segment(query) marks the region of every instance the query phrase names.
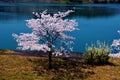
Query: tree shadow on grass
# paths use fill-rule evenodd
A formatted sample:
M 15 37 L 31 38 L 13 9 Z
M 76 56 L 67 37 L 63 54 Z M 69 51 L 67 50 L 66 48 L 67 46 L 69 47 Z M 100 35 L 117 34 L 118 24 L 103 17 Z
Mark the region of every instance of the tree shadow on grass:
M 48 68 L 48 59 L 46 58 L 41 58 L 37 59 L 30 61 L 33 62 L 34 66 L 35 64 L 34 70 L 37 71 L 39 76 L 46 77 L 46 76 L 50 78 L 47 78 L 47 80 L 83 80 L 91 76 L 92 75 L 96 74 L 95 73 L 94 71 L 95 67 L 100 66 L 108 66 L 106 65 L 111 66 L 118 66 L 118 65 L 111 62 L 108 62 L 104 64 L 100 64 L 96 65 L 85 64 L 83 61 L 83 59 L 66 58 L 53 58 L 52 61 L 53 59 L 52 64 L 52 68 L 50 71 Z
M 109 61 L 105 63 L 92 64 L 90 64 L 88 65 L 95 66 L 118 66 L 118 65 Z
M 117 64 L 110 62 L 108 62 L 104 65 L 113 66 L 119 66 Z
M 92 71 L 93 66 L 84 64 L 82 60 L 65 58 L 64 59 L 62 58 L 55 58 L 51 59 L 53 60 L 52 64 L 52 68 L 50 71 L 48 68 L 48 59 L 46 58 L 39 58 L 41 59 L 31 60 L 28 61 L 34 62 L 32 63 L 36 66 L 34 68 L 35 70 L 36 71 L 37 71 L 39 76 L 44 76 L 45 73 L 48 77 L 49 75 L 49 79 L 47 80 L 75 80 L 77 79 L 82 80 L 88 77 L 89 77 L 89 76 L 94 74 L 93 69 Z

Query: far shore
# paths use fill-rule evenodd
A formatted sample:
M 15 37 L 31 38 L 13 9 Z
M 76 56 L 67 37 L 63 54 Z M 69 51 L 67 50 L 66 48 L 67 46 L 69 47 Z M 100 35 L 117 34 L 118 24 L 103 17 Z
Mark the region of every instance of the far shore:
M 0 2 L 9 3 L 28 3 L 26 2 L 33 3 L 58 3 L 71 4 L 87 4 L 85 3 L 90 4 L 90 3 L 93 4 L 114 4 L 118 3 L 116 4 L 120 3 L 120 0 L 37 0 L 33 1 L 27 0 L 19 0 L 21 1 L 17 0 L 1 0 Z

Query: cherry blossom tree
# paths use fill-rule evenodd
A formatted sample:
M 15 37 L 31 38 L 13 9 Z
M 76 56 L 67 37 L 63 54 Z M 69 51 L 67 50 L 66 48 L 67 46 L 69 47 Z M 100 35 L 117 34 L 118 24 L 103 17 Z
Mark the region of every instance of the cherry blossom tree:
M 117 39 L 113 40 L 113 42 L 111 46 L 115 49 L 113 50 L 115 50 L 120 53 L 120 39 Z M 119 35 L 120 34 L 120 30 L 118 30 Z
M 65 19 L 63 18 L 65 17 L 71 13 L 72 12 L 74 11 L 70 10 L 69 10 L 65 12 L 59 12 L 55 14 L 52 15 L 47 13 L 46 9 L 45 11 L 41 12 L 43 13 L 39 13 L 33 12 L 33 14 L 38 18 L 34 19 L 26 20 L 28 28 L 32 29 L 32 32 L 30 33 L 21 33 L 20 35 L 14 34 L 13 35 L 13 36 L 16 40 L 18 44 L 18 48 L 22 50 L 34 50 L 43 51 L 48 53 L 49 63 L 49 68 L 51 68 L 52 57 L 53 53 L 55 55 L 61 55 L 63 53 L 67 53 L 65 52 L 70 51 L 72 50 L 72 46 L 71 45 L 73 42 L 74 37 L 67 35 L 67 33 L 78 29 L 75 27 L 77 26 L 77 22 L 75 20 L 71 20 Z

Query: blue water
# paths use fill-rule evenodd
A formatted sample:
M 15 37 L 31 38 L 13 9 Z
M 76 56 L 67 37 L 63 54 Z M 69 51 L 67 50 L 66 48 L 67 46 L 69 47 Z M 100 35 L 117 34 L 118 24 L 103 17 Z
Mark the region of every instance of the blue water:
M 59 4 L 47 4 L 29 3 L 0 3 L 0 49 L 16 49 L 17 45 L 16 41 L 13 39 L 12 34 L 12 33 L 16 33 L 18 34 L 22 32 L 28 33 L 32 31 L 26 26 L 25 20 L 30 19 L 34 17 L 32 14 L 33 11 L 38 12 L 40 12 L 47 9 L 49 13 L 54 13 L 58 11 L 65 11 L 70 9 L 75 10 L 75 13 L 73 13 L 66 18 L 71 19 L 76 19 L 76 22 L 77 20 L 79 26 L 78 27 L 80 30 L 75 31 L 69 34 L 75 37 L 75 43 L 73 46 L 74 48 L 74 52 L 84 52 L 86 43 L 89 44 L 94 43 L 98 40 L 108 43 L 110 45 L 111 45 L 113 40 L 116 39 L 120 38 L 119 34 L 117 32 L 120 28 L 120 5 L 118 4 L 79 4 L 75 5 Z

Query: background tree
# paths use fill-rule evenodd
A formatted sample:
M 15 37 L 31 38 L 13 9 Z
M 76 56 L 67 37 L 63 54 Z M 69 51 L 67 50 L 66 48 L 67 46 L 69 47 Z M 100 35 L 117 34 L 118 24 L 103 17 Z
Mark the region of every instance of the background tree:
M 52 56 L 52 54 L 57 55 L 61 55 L 63 53 L 68 53 L 66 52 L 72 50 L 72 47 L 69 45 L 73 43 L 73 40 L 74 38 L 65 34 L 65 33 L 73 31 L 77 29 L 77 27 L 76 29 L 77 24 L 74 20 L 62 19 L 70 13 L 74 11 L 70 10 L 66 11 L 68 12 L 59 12 L 55 14 L 52 15 L 48 14 L 46 10 L 41 13 L 37 13 L 33 12 L 37 18 L 35 19 L 26 20 L 28 28 L 31 28 L 32 29 L 32 33 L 21 33 L 20 35 L 14 34 L 13 35 L 17 42 L 18 42 L 18 46 L 20 47 L 17 48 L 24 50 L 36 50 L 40 51 L 40 50 L 48 53 L 49 63 L 49 68 L 51 68 Z
M 114 40 L 113 41 L 113 42 L 111 46 L 112 46 L 114 51 L 118 53 L 120 53 L 120 39 L 116 39 Z M 119 35 L 120 34 L 120 30 L 118 30 Z

